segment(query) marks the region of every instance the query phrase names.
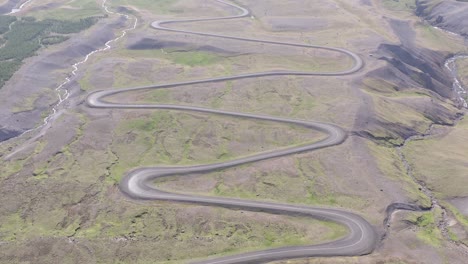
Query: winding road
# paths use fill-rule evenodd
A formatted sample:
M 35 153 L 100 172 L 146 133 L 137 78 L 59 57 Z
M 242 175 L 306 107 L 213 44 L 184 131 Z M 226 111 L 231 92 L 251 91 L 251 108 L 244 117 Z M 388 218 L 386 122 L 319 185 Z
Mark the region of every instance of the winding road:
M 235 117 L 262 120 L 292 124 L 323 132 L 328 135 L 325 139 L 311 144 L 267 152 L 224 162 L 195 166 L 173 167 L 149 167 L 136 169 L 128 173 L 120 183 L 120 190 L 133 199 L 160 200 L 199 204 L 278 214 L 307 216 L 316 219 L 336 222 L 347 227 L 349 231 L 348 235 L 335 241 L 317 245 L 285 247 L 246 253 L 201 261 L 196 263 L 224 264 L 231 263 L 258 263 L 281 259 L 322 256 L 355 256 L 369 254 L 375 249 L 378 238 L 372 226 L 363 218 L 353 213 L 337 209 L 319 208 L 286 204 L 216 197 L 199 196 L 177 193 L 170 193 L 156 189 L 152 182 L 157 178 L 196 173 L 204 173 L 268 159 L 339 145 L 347 139 L 347 133 L 338 126 L 332 124 L 253 114 L 233 112 L 199 107 L 161 104 L 123 104 L 106 101 L 105 98 L 116 94 L 145 89 L 165 89 L 211 82 L 221 82 L 238 79 L 285 75 L 324 76 L 340 76 L 354 73 L 362 69 L 363 63 L 359 56 L 345 49 L 247 38 L 174 29 L 166 26 L 174 23 L 205 21 L 216 21 L 243 18 L 251 15 L 248 10 L 235 4 L 221 0 L 216 1 L 241 11 L 238 15 L 223 17 L 196 19 L 157 21 L 151 24 L 154 29 L 210 37 L 261 43 L 286 47 L 298 47 L 327 50 L 344 54 L 350 57 L 355 63 L 350 69 L 338 72 L 271 71 L 192 81 L 106 91 L 98 91 L 90 94 L 87 99 L 88 106 L 94 108 L 119 109 L 158 109 L 184 111 L 191 111 Z

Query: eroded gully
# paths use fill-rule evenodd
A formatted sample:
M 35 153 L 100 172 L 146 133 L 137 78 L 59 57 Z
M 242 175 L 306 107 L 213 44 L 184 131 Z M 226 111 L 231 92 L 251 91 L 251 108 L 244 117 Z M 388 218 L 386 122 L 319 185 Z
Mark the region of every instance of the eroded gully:
M 387 207 L 387 216 L 384 221 L 384 233 L 382 237 L 382 240 L 388 236 L 389 229 L 391 225 L 392 214 L 399 210 L 418 211 L 429 211 L 440 210 L 441 214 L 441 217 L 437 223 L 437 225 L 444 239 L 448 241 L 459 250 L 460 250 L 466 255 L 468 255 L 468 246 L 452 239 L 449 234 L 450 221 L 447 210 L 444 206 L 442 206 L 433 192 L 429 189 L 424 181 L 420 180 L 414 175 L 412 166 L 405 156 L 403 149 L 411 142 L 415 140 L 423 140 L 432 135 L 433 128 L 435 124 L 431 124 L 427 131 L 421 135 L 415 135 L 405 139 L 403 145 L 395 147 L 401 160 L 405 167 L 407 175 L 419 186 L 420 191 L 424 193 L 430 200 L 430 206 L 428 207 L 412 204 L 402 203 L 394 203 Z M 468 55 L 464 54 L 456 54 L 445 61 L 444 66 L 450 73 L 453 80 L 453 93 L 455 98 L 455 102 L 460 109 L 465 109 L 464 114 L 468 108 L 467 99 L 467 90 L 463 85 L 459 78 L 456 64 L 457 60 L 467 59 Z M 465 115 L 460 115 L 455 121 L 453 126 L 455 126 Z M 451 34 L 456 34 L 452 32 L 447 32 Z

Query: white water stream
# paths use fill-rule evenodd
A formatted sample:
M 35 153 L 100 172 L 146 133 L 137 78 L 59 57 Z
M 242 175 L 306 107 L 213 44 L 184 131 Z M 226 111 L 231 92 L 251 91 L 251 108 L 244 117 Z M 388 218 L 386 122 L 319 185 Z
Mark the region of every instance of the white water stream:
M 468 54 L 458 54 L 446 60 L 444 64 L 444 67 L 449 70 L 452 76 L 453 80 L 453 90 L 456 96 L 456 99 L 460 104 L 463 108 L 468 108 L 467 95 L 467 88 L 463 87 L 463 86 L 459 79 L 457 68 L 456 61 L 460 59 L 468 59 Z M 433 28 L 458 37 L 461 37 L 461 35 L 451 31 L 435 26 Z M 465 38 L 465 42 L 467 44 L 468 38 Z
M 71 71 L 70 76 L 65 78 L 64 82 L 59 85 L 55 90 L 57 94 L 59 100 L 52 108 L 51 114 L 46 117 L 42 125 L 36 128 L 31 129 L 30 131 L 46 126 L 50 121 L 54 119 L 59 107 L 68 99 L 70 95 L 69 90 L 64 87 L 70 83 L 77 74 L 78 69 L 79 71 L 79 66 L 87 62 L 91 56 L 97 53 L 106 51 L 111 48 L 110 44 L 119 40 L 125 36 L 127 32 L 136 28 L 138 20 L 135 16 L 135 21 L 131 27 L 123 30 L 119 36 L 113 39 L 106 42 L 103 48 L 97 49 L 92 51 L 85 56 L 84 59 L 72 65 L 73 70 Z M 108 0 L 103 0 L 102 4 L 102 8 L 109 14 L 115 14 L 120 15 L 126 17 L 126 19 L 130 19 L 130 16 L 125 14 L 121 13 L 114 12 L 109 10 L 109 8 L 106 4 Z M 23 133 L 29 132 L 28 130 Z
M 407 144 L 413 140 L 420 140 L 430 135 L 433 127 L 432 124 L 425 133 L 421 135 L 417 135 L 407 138 L 402 145 L 396 148 L 398 154 L 406 169 L 407 173 L 418 186 L 420 186 L 420 190 L 431 200 L 431 206 L 426 210 L 434 210 L 434 207 L 442 211 L 442 218 L 436 223 L 444 238 L 453 243 L 450 245 L 455 249 L 461 250 L 464 255 L 468 255 L 468 247 L 461 243 L 453 241 L 449 234 L 451 230 L 447 229 L 451 226 L 448 216 L 447 209 L 441 206 L 433 192 L 426 186 L 425 182 L 418 180 L 414 175 L 410 164 L 403 153 L 403 149 Z M 456 62 L 460 59 L 468 59 L 468 54 L 458 54 L 449 58 L 445 61 L 444 66 L 451 74 L 453 79 L 453 91 L 455 95 L 455 99 L 461 108 L 468 108 L 467 99 L 467 89 L 462 84 L 459 79 Z M 385 222 L 385 233 L 383 238 L 385 238 L 390 227 L 392 214 L 390 214 Z M 460 35 L 437 27 L 433 27 L 450 34 L 460 36 Z M 393 213 L 399 209 L 390 212 Z
M 39 126 L 25 131 L 18 136 L 11 139 L 20 137 L 24 135 L 40 129 L 40 133 L 29 139 L 28 138 L 28 142 L 32 142 L 44 134 L 46 130 L 50 127 L 50 123 L 54 120 L 60 115 L 59 110 L 61 105 L 69 99 L 70 93 L 66 86 L 67 85 L 72 82 L 73 78 L 76 77 L 77 73 L 80 68 L 80 66 L 88 61 L 90 57 L 97 53 L 106 51 L 110 49 L 112 43 L 117 41 L 126 36 L 127 32 L 135 29 L 138 23 L 138 18 L 134 17 L 134 22 L 131 27 L 122 30 L 121 34 L 115 38 L 110 40 L 105 43 L 104 47 L 94 50 L 87 54 L 84 59 L 72 65 L 72 70 L 70 73 L 60 85 L 55 88 L 56 93 L 58 98 L 58 102 L 53 105 L 51 111 L 49 115 L 43 119 L 43 123 Z M 123 16 L 130 21 L 131 17 L 129 15 L 112 11 L 111 11 L 107 5 L 108 0 L 103 0 L 101 7 L 105 10 L 105 12 L 111 15 L 118 15 Z M 27 144 L 22 144 L 22 147 L 14 151 L 4 158 L 7 159 L 14 155 L 23 149 Z M 29 0 L 20 6 L 20 9 L 24 7 L 26 4 L 31 2 L 33 0 Z
M 459 101 L 462 107 L 467 108 L 468 108 L 467 97 L 467 90 L 462 84 L 459 79 L 457 68 L 456 61 L 460 59 L 468 59 L 468 55 L 464 54 L 460 54 L 462 55 L 456 55 L 450 58 L 445 62 L 444 66 L 451 72 L 453 79 L 453 90 L 455 93 L 457 101 Z
M 7 15 L 13 14 L 19 12 L 28 4 L 34 0 L 29 0 L 27 1 L 22 4 L 17 8 L 12 9 Z

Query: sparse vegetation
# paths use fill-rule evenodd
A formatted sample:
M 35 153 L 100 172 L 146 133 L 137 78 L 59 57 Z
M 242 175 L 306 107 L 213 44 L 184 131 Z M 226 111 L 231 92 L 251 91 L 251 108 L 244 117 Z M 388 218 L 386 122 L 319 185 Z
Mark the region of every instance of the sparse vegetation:
M 417 237 L 424 242 L 435 247 L 440 247 L 443 238 L 436 224 L 436 217 L 441 217 L 438 215 L 434 215 L 438 212 L 434 211 L 435 212 L 429 212 L 421 214 L 415 213 L 411 214 L 411 218 L 408 220 L 418 227 Z
M 459 78 L 462 84 L 467 91 L 468 89 L 468 57 L 463 59 L 457 60 L 457 69 Z
M 125 5 L 132 6 L 146 10 L 147 10 L 155 14 L 167 13 L 171 11 L 171 12 L 178 11 L 171 8 L 178 1 L 170 0 L 160 0 L 156 1 L 150 0 L 114 0 L 112 3 L 113 6 L 118 6 Z
M 134 133 L 142 133 L 143 138 L 154 133 L 155 129 L 171 121 L 170 115 L 166 114 L 160 117 L 154 116 L 156 120 L 149 125 L 142 121 L 129 120 L 126 128 L 118 129 L 112 145 L 115 150 L 111 151 L 99 146 L 83 149 L 82 144 L 89 140 L 88 135 L 94 128 L 90 120 L 82 116 L 75 119 L 62 134 L 73 133 L 64 147 L 46 161 L 34 164 L 35 168 L 23 188 L 33 188 L 38 185 L 42 188 L 51 188 L 44 195 L 32 192 L 28 195 L 20 198 L 22 203 L 33 196 L 40 197 L 33 211 L 27 214 L 19 212 L 0 215 L 0 234 L 3 241 L 8 241 L 7 245 L 0 245 L 4 256 L 10 256 L 9 245 L 29 243 L 48 237 L 47 241 L 40 242 L 44 247 L 56 243 L 60 247 L 59 237 L 71 237 L 95 249 L 101 248 L 105 244 L 105 250 L 95 250 L 95 256 L 104 262 L 130 261 L 115 253 L 123 250 L 119 245 L 121 241 L 133 241 L 132 245 L 123 249 L 129 252 L 136 248 L 145 249 L 151 244 L 152 252 L 139 257 L 139 261 L 148 260 L 155 262 L 176 261 L 216 254 L 220 255 L 236 253 L 240 250 L 254 250 L 263 248 L 314 243 L 336 239 L 346 234 L 346 228 L 332 223 L 317 221 L 299 217 L 290 217 L 199 206 L 188 206 L 180 204 L 172 204 L 169 208 L 165 204 L 151 203 L 137 206 L 118 195 L 107 195 L 116 191 L 114 181 L 107 181 L 112 167 L 125 165 L 122 145 L 132 137 L 127 135 L 118 136 L 121 132 L 130 130 Z M 42 139 L 33 150 L 35 154 L 28 157 L 22 163 L 31 164 L 32 158 L 54 147 L 50 137 Z M 123 160 L 116 163 L 113 151 Z M 1 176 L 15 172 L 8 168 L 8 172 L 3 170 Z M 13 167 L 23 165 L 10 162 Z M 70 122 L 66 118 L 57 122 Z M 168 244 L 166 239 L 172 239 L 173 243 Z M 138 144 L 133 143 L 134 148 L 138 148 Z M 126 167 L 122 171 L 126 171 L 130 168 Z M 60 191 L 52 191 L 58 187 Z
M 38 19 L 49 19 L 78 21 L 81 19 L 85 19 L 91 17 L 98 17 L 103 15 L 103 11 L 101 8 L 100 3 L 103 1 L 89 0 L 70 0 L 63 3 L 56 8 L 45 8 L 41 10 L 38 10 L 30 14 Z
M 397 150 L 393 147 L 388 147 L 376 144 L 372 142 L 368 142 L 368 146 L 374 157 L 378 165 L 381 172 L 387 177 L 391 180 L 397 183 L 406 192 L 408 197 L 415 203 L 419 205 L 427 208 L 431 206 L 430 198 L 425 195 L 420 189 L 420 188 L 407 173 L 406 169 L 401 159 L 398 155 Z
M 191 66 L 203 66 L 211 64 L 215 62 L 219 58 L 213 54 L 201 52 L 178 52 L 171 56 L 172 57 L 175 63 Z
M 395 11 L 413 11 L 416 7 L 416 1 L 414 0 L 383 0 L 383 5 L 390 10 Z
M 180 263 L 188 260 L 288 245 L 319 243 L 342 237 L 348 231 L 343 227 L 332 223 L 301 218 L 165 202 L 135 202 L 120 193 L 118 183 L 128 171 L 141 166 L 180 166 L 229 160 L 264 151 L 316 141 L 324 135 L 293 126 L 196 113 L 158 110 L 111 110 L 93 109 L 93 115 L 82 105 L 68 108 L 44 135 L 10 160 L 1 160 L 0 175 L 2 198 L 0 213 L 0 262 L 69 263 Z M 126 93 L 108 99 L 114 101 L 195 105 L 220 109 L 335 123 L 350 133 L 348 140 L 339 146 L 199 175 L 185 175 L 157 181 L 158 186 L 166 190 L 290 203 L 338 207 L 360 214 L 379 229 L 387 205 L 392 202 L 414 202 L 428 208 L 430 201 L 410 178 L 393 145 L 403 143 L 402 126 L 421 134 L 432 123 L 427 112 L 432 106 L 416 107 L 425 101 L 436 100 L 429 91 L 372 78 L 365 79 L 363 86 L 358 80 L 384 63 L 366 55 L 383 41 L 398 41 L 389 27 L 378 6 L 356 5 L 344 0 L 339 0 L 330 5 L 278 0 L 263 12 L 262 5 L 252 0 L 254 17 L 209 28 L 213 31 L 228 31 L 232 34 L 349 48 L 358 52 L 368 63 L 359 74 L 345 77 L 313 77 L 289 76 L 249 79 Z M 136 0 L 108 0 L 112 10 L 125 10 L 117 7 L 128 6 L 131 13 L 141 18 L 137 28 L 107 51 L 91 57 L 78 73 L 80 86 L 86 93 L 99 89 L 111 89 L 273 70 L 337 71 L 349 67 L 350 61 L 336 55 L 318 51 L 277 54 L 255 46 L 237 53 L 222 52 L 235 47 L 213 39 L 200 44 L 221 48 L 212 51 L 204 46 L 192 49 L 136 50 L 126 49 L 139 38 L 152 38 L 170 43 L 193 41 L 194 37 L 150 30 L 146 23 L 165 13 L 164 19 L 174 16 L 196 17 L 198 9 L 209 17 L 210 1 Z M 411 258 L 427 263 L 424 251 L 445 246 L 437 226 L 438 213 L 410 213 L 411 228 L 403 229 L 398 213 L 392 221 L 392 229 L 379 253 L 361 257 L 305 260 L 311 263 L 412 263 Z M 25 17 L 11 25 L 29 25 L 16 38 L 29 39 L 40 47 L 63 42 L 79 28 L 89 26 L 88 17 L 101 14 L 100 1 L 90 0 L 57 1 L 60 6 L 31 13 L 37 20 Z M 453 145 L 464 146 L 460 131 L 457 144 L 442 137 L 443 145 L 415 142 L 408 151 L 418 178 L 426 180 L 426 168 L 418 172 L 418 159 L 426 155 L 429 177 L 437 182 L 441 172 L 462 174 L 461 161 L 466 159 Z M 300 31 L 267 32 L 261 27 L 264 19 L 285 19 L 296 13 L 306 17 L 312 14 L 324 27 Z M 407 19 L 415 1 L 385 1 L 393 19 L 402 14 Z M 417 40 L 424 44 L 434 43 L 445 48 L 438 34 L 416 24 Z M 382 125 L 371 132 L 378 140 L 371 141 L 358 135 L 360 121 Z M 14 111 L 30 110 L 40 94 L 31 93 Z M 401 245 L 399 256 L 387 256 L 387 249 L 409 237 L 410 242 Z M 446 148 L 456 159 L 433 155 L 430 149 Z M 445 170 L 435 164 L 440 160 L 457 163 L 454 170 Z M 455 214 L 458 221 L 466 224 L 468 219 L 453 208 L 443 205 Z M 0 146 L 0 156 L 9 152 L 14 142 Z M 460 186 L 446 184 L 443 191 L 464 186 L 462 180 Z M 13 70 L 12 59 L 0 65 Z M 428 182 L 438 196 L 443 196 L 436 185 Z M 8 27 L 0 43 L 7 44 Z M 448 233 L 454 240 L 463 238 L 457 233 Z M 47 24 L 46 30 L 28 24 Z M 245 26 L 235 32 L 237 22 Z M 71 20 L 62 24 L 53 24 L 59 20 Z M 449 44 L 445 50 L 451 50 L 457 44 Z M 227 11 L 214 5 L 219 13 Z M 281 18 L 276 14 L 290 12 Z M 412 233 L 407 237 L 402 236 L 404 232 Z
M 369 94 L 373 99 L 374 103 L 374 109 L 381 122 L 392 125 L 390 129 L 381 127 L 375 127 L 368 131 L 374 138 L 382 144 L 394 145 L 401 145 L 404 141 L 404 137 L 409 135 L 402 134 L 399 128 L 403 127 L 407 127 L 412 130 L 414 134 L 423 134 L 433 122 L 429 118 L 412 107 L 405 104 L 403 98 L 413 98 L 416 100 L 424 101 L 430 98 L 424 91 L 412 90 L 411 89 L 398 91 L 404 87 L 397 87 L 388 82 L 381 80 L 366 78 L 363 82 L 365 86 L 365 92 Z M 398 111 L 398 115 L 394 114 Z
M 466 162 L 468 155 L 464 148 L 459 148 L 463 143 L 467 141 L 468 120 L 464 118 L 456 127 L 448 129 L 436 137 L 429 138 L 424 140 L 410 142 L 404 151 L 407 158 L 411 163 L 416 177 L 421 180 L 427 183 L 430 188 L 435 191 L 436 195 L 440 198 L 459 197 L 463 197 L 468 195 L 468 189 L 464 187 L 468 184 L 468 178 L 464 177 L 468 172 Z

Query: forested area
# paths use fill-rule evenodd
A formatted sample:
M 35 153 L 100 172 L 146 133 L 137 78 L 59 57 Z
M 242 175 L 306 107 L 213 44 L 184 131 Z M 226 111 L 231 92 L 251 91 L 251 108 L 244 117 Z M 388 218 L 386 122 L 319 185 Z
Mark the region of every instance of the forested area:
M 64 41 L 68 39 L 67 34 L 77 33 L 92 26 L 97 22 L 98 18 L 93 17 L 72 21 L 49 19 L 38 21 L 32 17 L 26 17 L 19 19 L 13 16 L 0 16 L 0 89 L 6 81 L 10 79 L 13 74 L 20 66 L 23 60 L 28 57 L 33 56 L 37 50 L 44 46 L 56 44 Z
M 3 34 L 9 30 L 9 26 L 11 23 L 16 21 L 16 17 L 12 16 L 0 16 L 0 34 Z
M 98 18 L 94 17 L 90 17 L 88 18 L 82 19 L 75 21 L 71 21 L 55 20 L 51 19 L 45 20 L 43 21 L 51 26 L 50 28 L 51 32 L 53 32 L 61 34 L 66 34 L 77 33 L 92 26 L 93 25 L 97 22 Z
M 1 61 L 0 64 L 0 87 L 3 86 L 4 82 L 5 82 L 13 75 L 16 70 L 20 67 L 21 63 L 19 60 L 14 60 L 10 61 Z
M 41 44 L 44 45 L 51 45 L 60 43 L 68 39 L 69 38 L 68 36 L 56 35 L 54 36 L 47 36 L 42 38 L 41 40 Z

